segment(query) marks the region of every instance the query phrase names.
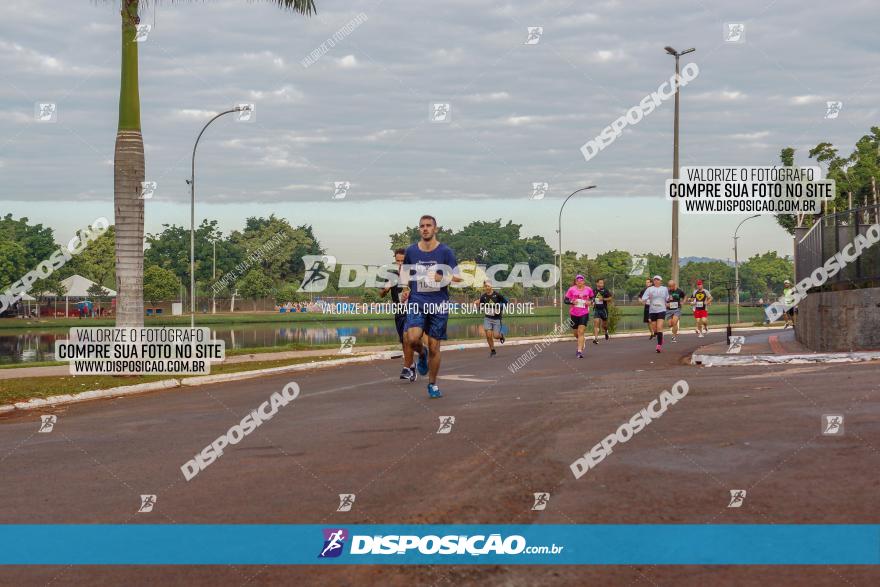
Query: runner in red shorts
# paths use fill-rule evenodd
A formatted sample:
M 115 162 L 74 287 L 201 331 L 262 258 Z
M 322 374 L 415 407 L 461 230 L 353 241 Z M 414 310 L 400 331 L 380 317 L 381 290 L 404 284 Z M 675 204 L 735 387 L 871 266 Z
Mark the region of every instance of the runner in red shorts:
M 704 333 L 708 333 L 708 308 L 712 301 L 712 297 L 709 291 L 703 288 L 703 281 L 698 279 L 696 289 L 691 296 L 691 302 L 694 307 L 695 326 L 698 337 L 703 337 Z

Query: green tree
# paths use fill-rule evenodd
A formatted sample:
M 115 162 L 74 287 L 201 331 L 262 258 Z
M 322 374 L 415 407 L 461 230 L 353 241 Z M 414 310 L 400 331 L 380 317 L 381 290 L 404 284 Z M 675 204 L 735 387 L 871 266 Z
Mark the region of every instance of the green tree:
M 789 259 L 781 257 L 774 251 L 757 254 L 740 265 L 740 271 L 741 291 L 750 297 L 761 298 L 770 298 L 776 293 L 782 291 L 784 279 L 794 279 L 794 269 L 793 262 Z
M 265 274 L 261 269 L 252 269 L 237 284 L 238 294 L 247 299 L 253 300 L 253 309 L 256 310 L 256 301 L 259 299 L 272 296 L 274 292 L 273 283 L 270 277 Z
M 29 224 L 28 218 L 23 217 L 18 220 L 13 219 L 12 214 L 8 214 L 0 220 L 0 242 L 11 242 L 18 243 L 24 249 L 24 254 L 19 256 L 21 262 L 25 268 L 24 272 L 30 271 L 43 261 L 59 248 L 55 243 L 52 229 L 39 224 L 33 225 Z M 17 280 L 21 275 L 12 280 Z
M 104 298 L 109 295 L 109 292 L 102 286 L 98 283 L 93 283 L 87 290 L 88 296 L 92 298 L 96 301 L 96 306 L 100 315 L 101 302 Z
M 23 277 L 23 275 L 34 268 L 28 266 L 28 254 L 26 248 L 20 243 L 0 238 L 0 290 L 4 290 Z
M 717 300 L 726 297 L 725 287 L 734 282 L 734 268 L 722 261 L 706 261 L 702 262 L 691 262 L 681 268 L 679 287 L 689 293 L 696 289 L 696 281 L 702 279 L 704 283 L 704 287 L 712 292 L 713 297 Z
M 34 282 L 29 294 L 37 300 L 37 311 L 39 316 L 40 308 L 44 302 L 51 298 L 57 299 L 62 298 L 66 295 L 66 288 L 62 285 L 60 276 L 55 272 L 45 278 L 39 279 Z
M 294 303 L 301 301 L 304 299 L 302 292 L 298 292 L 298 286 L 295 284 L 285 284 L 276 291 L 275 298 L 277 304 L 285 304 L 289 302 Z
M 114 158 L 114 205 L 116 212 L 115 224 L 117 229 L 115 248 L 117 287 L 118 293 L 116 321 L 119 326 L 139 326 L 143 324 L 143 289 L 144 267 L 143 243 L 144 229 L 144 201 L 140 198 L 141 184 L 144 180 L 145 161 L 141 128 L 138 71 L 138 44 L 135 40 L 136 28 L 140 21 L 139 8 L 147 3 L 139 0 L 121 0 L 121 75 L 118 125 Z M 280 6 L 310 16 L 315 10 L 314 0 L 272 0 Z
M 501 219 L 491 221 L 478 220 L 470 223 L 457 232 L 441 225 L 437 236 L 438 240 L 450 246 L 455 252 L 458 259 L 470 259 L 481 265 L 505 264 L 511 267 L 519 263 L 526 263 L 532 269 L 541 264 L 555 264 L 555 251 L 547 244 L 543 237 L 537 236 L 524 237 L 521 233 L 522 225 L 509 221 L 503 225 Z M 392 251 L 399 247 L 407 247 L 421 238 L 417 227 L 411 227 L 402 232 L 390 234 L 390 243 Z M 507 278 L 509 272 L 499 272 L 497 276 L 500 281 Z
M 821 142 L 808 151 L 808 156 L 825 168 L 825 178 L 835 180 L 835 198 L 826 205 L 829 212 L 841 211 L 862 206 L 878 203 L 878 189 L 877 184 L 880 175 L 880 127 L 875 126 L 870 128 L 870 134 L 863 135 L 856 143 L 854 151 L 845 157 L 841 156 L 838 149 L 829 142 Z M 814 218 L 789 215 L 779 215 L 776 220 L 789 234 L 793 234 L 796 226 L 810 227 L 821 214 Z M 795 148 L 787 147 L 780 151 L 780 160 L 783 165 L 794 166 Z M 869 214 L 860 220 L 865 223 L 872 222 Z
M 115 226 L 110 226 L 108 230 L 95 239 L 88 242 L 87 246 L 77 255 L 71 258 L 69 262 L 58 271 L 62 275 L 67 276 L 78 274 L 103 286 L 108 287 L 115 283 Z
M 216 247 L 216 274 L 218 280 L 243 260 L 244 252 L 241 247 L 230 239 L 223 239 L 216 220 L 205 220 L 197 228 L 194 235 L 194 255 L 196 290 L 200 285 L 213 284 L 214 264 L 214 251 Z M 190 281 L 190 229 L 181 226 L 164 224 L 162 233 L 147 235 L 147 242 L 149 247 L 144 254 L 146 266 L 158 266 L 173 271 L 181 283 L 185 284 L 188 292 Z
M 157 302 L 171 300 L 177 297 L 180 290 L 180 281 L 175 273 L 169 269 L 162 268 L 156 265 L 152 265 L 147 267 L 144 273 L 144 299 L 154 306 Z
M 273 214 L 266 218 L 251 217 L 247 219 L 243 231 L 233 231 L 229 240 L 241 249 L 242 257 L 262 266 L 267 274 L 275 281 L 300 282 L 304 273 L 303 256 L 324 254 L 314 234 L 311 226 L 301 226 L 294 228 L 286 219 L 277 217 Z

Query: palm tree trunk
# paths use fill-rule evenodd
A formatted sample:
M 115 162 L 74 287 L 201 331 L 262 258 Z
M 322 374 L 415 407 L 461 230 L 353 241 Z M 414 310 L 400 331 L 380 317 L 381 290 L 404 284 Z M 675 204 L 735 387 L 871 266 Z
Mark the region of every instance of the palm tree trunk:
M 115 145 L 114 168 L 114 191 L 116 278 L 117 291 L 116 326 L 143 326 L 143 266 L 144 202 L 141 198 L 141 184 L 145 177 L 145 164 L 143 142 L 140 125 L 140 116 L 138 78 L 138 45 L 134 40 L 136 32 L 138 0 L 123 0 L 121 13 L 122 27 L 122 56 L 118 130 Z

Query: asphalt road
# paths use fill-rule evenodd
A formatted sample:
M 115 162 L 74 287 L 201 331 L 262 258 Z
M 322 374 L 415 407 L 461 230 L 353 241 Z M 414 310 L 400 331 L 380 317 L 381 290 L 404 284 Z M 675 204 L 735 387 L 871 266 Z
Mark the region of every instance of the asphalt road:
M 445 398 L 429 400 L 424 384 L 400 381 L 398 359 L 58 407 L 49 412 L 59 416 L 52 433 L 38 433 L 41 412 L 0 417 L 0 523 L 734 523 L 880 523 L 880 363 L 702 368 L 686 364 L 691 351 L 724 335 L 716 332 L 704 340 L 687 333 L 658 356 L 647 337 L 619 339 L 588 346 L 586 359 L 575 359 L 573 341 L 548 345 L 514 375 L 506 367 L 531 347 L 506 345 L 493 360 L 482 350 L 444 352 L 440 383 Z M 596 581 L 624 585 L 879 584 L 880 571 L 865 567 L 666 567 L 644 566 L 572 567 L 69 567 L 9 567 L 0 574 L 0 584 L 179 585 L 207 584 L 388 585 L 573 585 Z M 689 394 L 580 479 L 573 477 L 568 465 L 677 381 L 688 381 Z M 300 386 L 300 396 L 187 483 L 179 467 L 292 380 Z M 821 415 L 844 413 L 845 433 L 839 437 L 821 435 Z M 137 513 L 141 493 L 158 495 L 153 513 Z M 532 512 L 533 492 L 550 492 L 548 509 Z M 341 492 L 357 494 L 351 512 L 336 512 Z M 728 508 L 730 489 L 748 490 L 742 508 Z M 443 415 L 456 417 L 450 434 L 436 434 Z

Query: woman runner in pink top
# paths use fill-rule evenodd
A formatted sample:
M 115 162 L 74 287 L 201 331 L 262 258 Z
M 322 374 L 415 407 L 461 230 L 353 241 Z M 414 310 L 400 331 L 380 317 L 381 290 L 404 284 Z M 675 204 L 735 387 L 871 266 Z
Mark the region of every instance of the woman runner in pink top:
M 594 297 L 594 292 L 586 283 L 583 275 L 578 274 L 575 280 L 575 284 L 569 288 L 565 295 L 564 304 L 571 305 L 570 314 L 570 323 L 577 341 L 577 358 L 583 358 L 583 353 L 585 349 L 585 338 L 584 334 L 586 325 L 589 323 L 589 307 L 591 302 Z

